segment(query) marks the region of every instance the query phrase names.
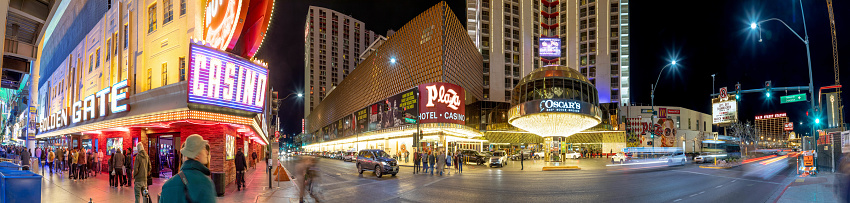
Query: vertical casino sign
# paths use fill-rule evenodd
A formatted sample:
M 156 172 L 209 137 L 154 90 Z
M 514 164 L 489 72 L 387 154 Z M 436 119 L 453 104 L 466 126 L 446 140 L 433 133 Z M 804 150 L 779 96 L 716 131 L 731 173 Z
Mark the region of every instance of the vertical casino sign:
M 268 70 L 261 66 L 239 57 L 204 46 L 191 43 L 188 89 L 188 102 L 211 105 L 259 113 L 262 113 L 267 86 Z
M 465 93 L 463 88 L 455 84 L 438 82 L 428 83 L 418 86 L 419 94 L 420 123 L 453 123 L 463 125 L 465 125 Z

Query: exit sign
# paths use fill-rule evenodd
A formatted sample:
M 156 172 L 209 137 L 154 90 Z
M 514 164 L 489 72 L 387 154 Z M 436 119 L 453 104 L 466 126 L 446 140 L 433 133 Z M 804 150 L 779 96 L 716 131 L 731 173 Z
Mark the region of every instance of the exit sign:
M 804 93 L 805 94 L 800 94 L 784 96 L 781 97 L 781 104 L 788 103 L 804 101 L 806 101 L 806 94 Z

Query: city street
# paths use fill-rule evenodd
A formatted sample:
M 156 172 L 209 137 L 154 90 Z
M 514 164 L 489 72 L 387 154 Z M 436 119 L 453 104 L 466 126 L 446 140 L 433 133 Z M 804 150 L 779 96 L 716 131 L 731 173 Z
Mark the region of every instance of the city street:
M 787 169 L 768 180 L 741 177 L 742 172 L 741 167 L 729 170 L 700 168 L 694 164 L 672 167 L 630 168 L 606 167 L 607 159 L 584 159 L 567 161 L 564 165 L 579 165 L 583 170 L 565 171 L 540 171 L 544 163 L 527 161 L 525 169 L 521 171 L 519 162 L 513 161 L 504 168 L 473 167 L 466 165 L 463 174 L 428 175 L 422 174 L 412 175 L 412 167 L 403 167 L 397 177 L 387 176 L 378 179 L 371 171 L 366 171 L 361 175 L 356 172 L 354 163 L 331 159 L 320 159 L 318 166 L 321 172 L 319 183 L 321 198 L 329 202 L 444 202 L 448 201 L 465 202 L 661 202 L 719 202 L 765 202 L 771 198 L 771 194 L 785 186 L 782 182 L 794 171 Z M 294 169 L 296 161 L 289 161 L 283 163 L 287 169 Z

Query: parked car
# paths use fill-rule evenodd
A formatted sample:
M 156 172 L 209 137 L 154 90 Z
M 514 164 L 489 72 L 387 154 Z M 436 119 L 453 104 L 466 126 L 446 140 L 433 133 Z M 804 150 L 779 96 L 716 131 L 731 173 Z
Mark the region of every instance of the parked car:
M 343 158 L 343 161 L 347 161 L 345 162 L 351 161 L 355 161 L 357 158 L 357 154 L 359 153 L 352 151 L 348 151 L 350 152 L 345 152 L 345 154 Z
M 522 154 L 525 160 L 531 159 L 534 154 L 533 151 L 532 151 L 528 149 L 523 149 L 516 153 L 512 155 L 511 154 L 511 159 L 514 160 L 519 160 L 520 158 L 520 154 Z
M 502 167 L 508 164 L 507 162 L 508 158 L 507 157 L 507 153 L 504 151 L 495 151 L 494 153 L 493 151 L 493 156 L 488 160 L 490 160 L 488 166 L 491 167 L 498 165 L 500 167 Z
M 483 165 L 483 164 L 488 162 L 489 155 L 482 153 L 472 150 L 461 150 L 461 154 L 464 155 L 464 156 L 466 160 L 463 161 L 468 162 L 472 162 L 477 164 L 478 165 Z
M 630 160 L 630 155 L 623 152 L 618 152 L 617 154 L 612 157 L 612 163 L 619 163 L 621 164 L 626 162 Z
M 687 157 L 685 156 L 683 152 L 679 151 L 678 151 L 666 155 L 662 157 L 662 159 L 666 159 L 668 164 L 668 166 L 678 165 L 682 165 L 682 166 L 686 164 Z
M 364 170 L 372 170 L 378 178 L 381 178 L 383 174 L 390 174 L 395 177 L 399 171 L 399 167 L 396 160 L 394 159 L 388 154 L 382 150 L 376 149 L 371 149 L 369 150 L 363 150 L 359 151 L 356 160 L 356 165 L 358 173 L 362 174 Z
M 566 158 L 570 158 L 575 159 L 580 158 L 582 155 L 580 153 L 573 151 L 567 151 L 569 152 L 565 153 L 564 157 Z

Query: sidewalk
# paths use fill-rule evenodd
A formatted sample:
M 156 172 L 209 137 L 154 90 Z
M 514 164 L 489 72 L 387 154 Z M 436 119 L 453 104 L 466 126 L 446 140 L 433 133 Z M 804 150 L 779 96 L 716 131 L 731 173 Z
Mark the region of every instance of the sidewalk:
M 774 193 L 771 199 L 779 203 L 806 202 L 839 202 L 840 187 L 838 187 L 840 174 L 826 172 L 822 172 L 815 176 L 811 176 L 801 177 L 798 175 L 787 178 L 783 183 L 784 187 Z
M 95 177 L 89 177 L 88 179 L 75 181 L 68 178 L 68 172 L 50 174 L 46 169 L 42 182 L 42 201 L 45 202 L 122 202 L 131 202 L 135 199 L 133 187 L 119 187 L 121 188 L 110 187 L 108 182 L 109 178 L 108 174 L 104 173 L 100 173 Z M 225 189 L 225 195 L 217 198 L 219 202 L 280 202 L 275 199 L 287 196 L 288 192 L 282 192 L 290 187 L 294 187 L 292 183 L 287 181 L 279 183 L 280 187 L 278 189 L 278 182 L 274 182 L 272 190 L 268 189 L 268 179 L 265 167 L 266 165 L 264 161 L 257 162 L 257 167 L 248 169 L 245 176 L 246 180 L 246 186 L 245 190 L 237 191 L 235 182 L 229 183 Z M 149 188 L 153 202 L 158 202 L 157 197 L 161 192 L 161 187 L 167 179 L 163 178 L 153 178 L 153 183 Z M 35 166 L 34 171 L 41 175 L 41 169 L 36 167 Z M 292 194 L 297 198 L 297 192 Z M 291 189 L 293 192 L 298 190 Z

